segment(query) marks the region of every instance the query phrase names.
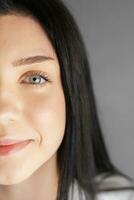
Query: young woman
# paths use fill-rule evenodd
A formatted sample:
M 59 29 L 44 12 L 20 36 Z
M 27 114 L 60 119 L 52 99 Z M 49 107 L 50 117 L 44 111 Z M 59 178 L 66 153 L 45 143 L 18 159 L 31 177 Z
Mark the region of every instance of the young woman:
M 132 179 L 124 174 L 112 164 L 108 155 L 102 133 L 98 118 L 97 113 L 89 65 L 84 44 L 78 28 L 71 14 L 61 1 L 57 0 L 0 0 L 0 200 L 88 200 L 123 200 L 134 199 L 134 187 Z

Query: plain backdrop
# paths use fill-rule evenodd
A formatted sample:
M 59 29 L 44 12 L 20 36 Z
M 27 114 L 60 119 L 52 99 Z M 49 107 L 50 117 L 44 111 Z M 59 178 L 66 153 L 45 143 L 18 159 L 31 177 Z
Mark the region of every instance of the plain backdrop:
M 105 139 L 108 151 L 114 164 L 131 177 L 134 178 L 134 1 L 132 0 L 63 0 L 69 8 L 76 20 L 80 28 L 88 51 L 88 56 L 90 61 L 93 83 L 97 104 L 98 113 Z

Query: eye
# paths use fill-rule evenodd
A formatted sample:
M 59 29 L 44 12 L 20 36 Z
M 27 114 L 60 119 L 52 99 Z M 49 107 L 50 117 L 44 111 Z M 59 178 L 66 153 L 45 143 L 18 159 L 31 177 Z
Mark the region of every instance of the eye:
M 24 77 L 23 81 L 21 83 L 27 84 L 29 85 L 30 83 L 30 86 L 41 86 L 41 87 L 45 85 L 47 81 L 48 82 L 51 82 L 49 78 L 45 73 L 46 72 L 38 71 L 31 71 L 27 72 L 23 75 Z

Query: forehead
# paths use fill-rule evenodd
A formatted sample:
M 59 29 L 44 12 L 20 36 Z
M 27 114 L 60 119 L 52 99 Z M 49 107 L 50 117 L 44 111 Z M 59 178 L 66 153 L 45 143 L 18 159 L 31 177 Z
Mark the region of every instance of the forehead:
M 49 54 L 50 52 L 54 55 L 55 53 L 53 48 L 49 40 L 45 31 L 38 21 L 33 18 L 27 16 L 13 15 L 9 15 L 11 14 L 7 15 L 0 16 L 0 53 L 1 57 L 6 56 L 12 56 L 12 54 L 17 54 L 19 55 L 20 53 L 24 55 L 31 50 L 34 49 L 43 49 L 44 47 L 45 52 Z

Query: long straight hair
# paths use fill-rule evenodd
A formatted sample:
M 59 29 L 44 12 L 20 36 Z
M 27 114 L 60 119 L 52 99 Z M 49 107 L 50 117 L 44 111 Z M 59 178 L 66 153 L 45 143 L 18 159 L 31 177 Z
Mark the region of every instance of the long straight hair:
M 97 114 L 97 108 L 94 95 L 92 82 L 89 62 L 87 58 L 87 52 L 79 29 L 72 15 L 66 6 L 59 0 L 0 0 L 0 15 L 12 14 L 17 15 L 21 15 L 31 17 L 38 21 L 42 26 L 55 50 L 60 64 L 61 77 L 66 103 L 66 126 L 63 140 L 57 152 L 57 160 L 59 172 L 59 179 L 57 200 L 67 200 L 69 191 L 70 185 L 77 181 L 79 188 L 79 195 L 81 200 L 82 200 L 81 191 L 84 191 L 85 197 L 86 200 L 95 199 L 95 196 L 99 191 L 97 183 L 94 181 L 97 176 L 104 174 L 103 179 L 109 176 L 117 175 L 121 175 L 127 178 L 132 179 L 121 172 L 111 161 L 108 154 Z

